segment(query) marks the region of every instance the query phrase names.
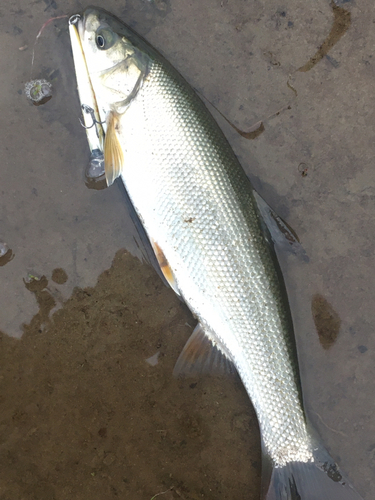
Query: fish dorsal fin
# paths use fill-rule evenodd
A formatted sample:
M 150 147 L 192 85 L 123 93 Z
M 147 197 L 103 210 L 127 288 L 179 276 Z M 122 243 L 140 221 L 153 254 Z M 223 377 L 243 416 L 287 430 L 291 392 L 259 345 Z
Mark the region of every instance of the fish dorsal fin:
M 177 361 L 173 372 L 174 376 L 184 375 L 185 376 L 192 376 L 207 373 L 218 375 L 228 373 L 233 373 L 236 371 L 230 355 L 228 351 L 223 344 L 219 341 L 215 335 L 210 332 L 198 323 L 192 334 L 185 345 Z
M 156 241 L 151 238 L 150 241 L 159 265 L 164 277 L 170 286 L 178 296 L 180 294 L 174 274 L 161 248 Z
M 293 229 L 276 213 L 258 193 L 254 190 L 253 192 L 259 211 L 266 226 L 275 245 L 280 248 L 286 249 L 299 256 L 305 261 L 310 261 L 299 240 L 297 235 Z
M 120 115 L 114 111 L 111 111 L 107 119 L 107 129 L 105 137 L 104 150 L 105 174 L 107 185 L 110 186 L 114 181 L 121 174 L 124 162 L 124 157 L 123 152 L 119 138 L 118 130 L 119 128 L 119 119 Z

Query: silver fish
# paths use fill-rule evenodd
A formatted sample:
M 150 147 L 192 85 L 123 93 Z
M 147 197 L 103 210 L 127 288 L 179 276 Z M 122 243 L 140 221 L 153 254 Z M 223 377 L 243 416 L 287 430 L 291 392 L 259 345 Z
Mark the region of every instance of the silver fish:
M 303 409 L 292 321 L 285 288 L 270 234 L 262 218 L 252 186 L 222 132 L 202 102 L 181 76 L 162 56 L 137 34 L 115 17 L 101 9 L 89 8 L 71 20 L 78 33 L 98 111 L 105 132 L 104 153 L 106 178 L 109 186 L 120 176 L 138 215 L 150 239 L 164 275 L 172 287 L 184 300 L 198 320 L 198 325 L 177 361 L 176 372 L 190 372 L 193 360 L 202 369 L 235 366 L 256 410 L 261 432 L 264 458 L 262 497 L 268 500 L 361 500 L 359 496 L 344 478 L 337 465 L 314 435 L 308 423 Z

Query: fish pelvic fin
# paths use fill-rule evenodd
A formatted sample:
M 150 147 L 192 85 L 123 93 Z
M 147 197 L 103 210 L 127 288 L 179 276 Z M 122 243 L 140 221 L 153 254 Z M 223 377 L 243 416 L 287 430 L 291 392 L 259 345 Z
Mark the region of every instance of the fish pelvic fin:
M 120 115 L 114 111 L 111 111 L 107 119 L 107 129 L 105 137 L 104 150 L 105 176 L 108 187 L 114 182 L 116 178 L 120 176 L 124 163 L 124 156 L 121 144 L 119 138 L 118 130 L 120 125 L 119 120 Z
M 318 445 L 314 447 L 314 457 L 313 461 L 307 462 L 290 462 L 286 465 L 282 467 L 273 467 L 270 460 L 263 458 L 262 488 L 262 500 L 364 500 L 354 489 L 341 472 L 339 468 L 332 458 L 322 445 Z
M 237 373 L 229 353 L 225 347 L 214 334 L 207 328 L 198 323 L 192 334 L 185 345 L 177 361 L 173 372 L 174 376 L 194 376 L 208 373 L 216 375 Z

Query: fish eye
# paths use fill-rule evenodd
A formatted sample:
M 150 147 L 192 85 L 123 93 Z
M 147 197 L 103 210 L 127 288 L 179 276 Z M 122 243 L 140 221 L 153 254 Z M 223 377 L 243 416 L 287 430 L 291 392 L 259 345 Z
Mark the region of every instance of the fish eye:
M 96 35 L 96 43 L 97 47 L 101 50 L 106 50 L 113 46 L 115 42 L 115 37 L 116 39 L 114 32 L 107 28 L 103 28 L 99 30 L 98 31 Z

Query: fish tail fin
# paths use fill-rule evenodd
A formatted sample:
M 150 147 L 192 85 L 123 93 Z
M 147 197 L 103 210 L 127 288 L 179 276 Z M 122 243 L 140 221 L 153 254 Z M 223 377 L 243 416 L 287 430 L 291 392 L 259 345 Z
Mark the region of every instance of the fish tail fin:
M 343 475 L 337 465 L 324 447 L 320 446 L 314 449 L 314 460 L 310 462 L 291 462 L 282 467 L 273 467 L 270 462 L 265 459 L 263 465 L 265 476 L 262 482 L 262 499 L 267 500 L 363 500 L 361 496 L 357 493 Z

